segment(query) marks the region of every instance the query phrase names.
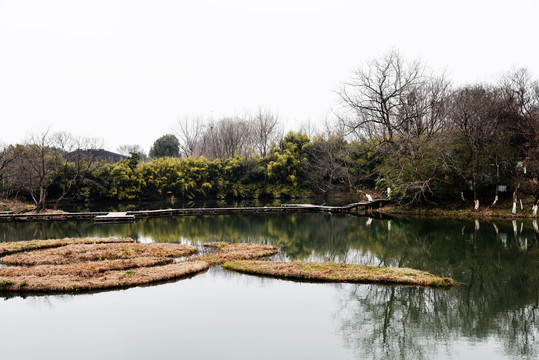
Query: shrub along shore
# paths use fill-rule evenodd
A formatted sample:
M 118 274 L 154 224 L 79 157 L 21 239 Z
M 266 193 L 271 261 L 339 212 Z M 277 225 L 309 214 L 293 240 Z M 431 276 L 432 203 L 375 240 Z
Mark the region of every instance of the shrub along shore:
M 0 269 L 0 292 L 35 292 L 48 293 L 104 290 L 131 287 L 178 279 L 207 270 L 210 266 L 223 264 L 224 268 L 243 272 L 306 280 L 403 284 L 426 286 L 452 286 L 456 284 L 452 279 L 435 277 L 425 272 L 405 268 L 401 269 L 341 264 L 261 261 L 248 261 L 277 254 L 278 250 L 275 246 L 249 243 L 206 243 L 205 246 L 216 250 L 197 256 L 191 256 L 197 253 L 197 248 L 189 245 L 153 243 L 149 244 L 136 244 L 131 238 L 119 239 L 90 239 L 86 238 L 5 243 L 0 244 L 0 254 L 4 255 Z

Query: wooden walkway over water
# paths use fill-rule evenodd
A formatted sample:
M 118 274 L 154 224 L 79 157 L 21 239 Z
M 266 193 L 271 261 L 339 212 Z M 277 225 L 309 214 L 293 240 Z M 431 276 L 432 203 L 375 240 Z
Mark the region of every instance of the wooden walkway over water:
M 172 209 L 129 211 L 122 213 L 123 215 L 116 220 L 121 221 L 125 218 L 133 219 L 176 216 L 224 215 L 245 214 L 256 214 L 267 213 L 271 214 L 286 213 L 294 213 L 317 212 L 358 214 L 367 213 L 375 209 L 383 207 L 390 200 L 382 199 L 377 199 L 372 201 L 359 203 L 355 203 L 343 206 L 330 206 L 306 204 L 287 204 L 276 207 L 245 207 L 223 208 L 188 208 Z M 114 221 L 115 213 L 103 212 L 81 212 L 75 213 L 21 214 L 0 214 L 0 222 L 49 221 L 94 220 L 106 219 Z

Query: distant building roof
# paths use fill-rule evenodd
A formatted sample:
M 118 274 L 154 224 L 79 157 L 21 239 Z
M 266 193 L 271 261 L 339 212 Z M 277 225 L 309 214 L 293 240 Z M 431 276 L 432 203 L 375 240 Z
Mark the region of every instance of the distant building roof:
M 112 152 L 102 149 L 78 149 L 70 153 L 66 154 L 66 159 L 71 160 L 77 158 L 94 158 L 105 161 L 110 162 L 117 162 L 127 158 L 126 156 L 116 153 Z

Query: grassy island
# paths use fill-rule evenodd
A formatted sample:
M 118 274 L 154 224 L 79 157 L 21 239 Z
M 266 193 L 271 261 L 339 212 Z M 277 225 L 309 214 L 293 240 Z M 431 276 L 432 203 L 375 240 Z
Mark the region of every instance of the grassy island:
M 209 248 L 217 248 L 214 252 L 178 261 L 197 253 L 197 247 L 186 245 L 162 243 L 140 244 L 129 238 L 120 239 L 110 238 L 103 239 L 85 238 L 80 239 L 39 240 L 4 243 L 0 244 L 0 253 L 2 264 L 0 268 L 0 291 L 9 292 L 65 292 L 90 291 L 130 287 L 177 279 L 198 273 L 207 269 L 212 265 L 219 264 L 231 260 L 254 259 L 278 253 L 278 249 L 274 246 L 245 243 L 241 244 L 209 243 L 204 245 Z
M 441 278 L 433 275 L 427 272 L 406 268 L 400 268 L 347 264 L 343 264 L 323 262 L 297 262 L 249 261 L 231 261 L 224 263 L 223 267 L 227 269 L 252 274 L 272 276 L 290 279 L 301 280 L 336 282 L 348 282 L 390 284 L 414 285 L 438 287 L 449 287 L 457 284 L 452 278 Z
M 14 292 L 70 292 L 121 288 L 142 285 L 184 277 L 207 269 L 209 265 L 204 261 L 179 262 L 174 264 L 174 258 L 187 256 L 196 253 L 196 247 L 177 244 L 135 244 L 131 238 L 117 239 L 86 239 L 38 240 L 0 244 L 0 254 L 5 255 L 2 260 L 3 267 L 0 267 L 0 290 Z
M 343 282 L 364 282 L 446 287 L 456 285 L 452 279 L 436 277 L 426 272 L 404 268 L 390 268 L 344 264 L 299 262 L 254 261 L 275 254 L 279 251 L 276 246 L 250 243 L 234 243 L 212 242 L 203 245 L 210 250 L 197 254 L 198 249 L 193 246 L 179 244 L 159 243 L 142 244 L 136 243 L 130 238 L 118 239 L 111 238 L 103 239 L 84 238 L 80 239 L 40 240 L 0 244 L 0 253 L 2 265 L 0 269 L 0 292 L 36 292 L 49 293 L 104 290 L 130 287 L 177 279 L 201 272 L 214 265 L 222 265 L 226 269 L 249 273 L 304 280 Z
M 213 242 L 209 243 L 205 243 L 204 246 L 217 249 L 216 251 L 196 258 L 196 260 L 201 260 L 205 261 L 211 265 L 221 265 L 227 261 L 238 260 L 247 260 L 270 256 L 278 253 L 278 248 L 274 246 L 249 243 L 234 243 Z
M 129 238 L 84 238 L 78 239 L 67 238 L 63 239 L 39 240 L 24 241 L 0 243 L 0 256 L 27 251 L 50 248 L 60 247 L 72 244 L 99 244 L 122 243 L 134 243 L 134 240 Z

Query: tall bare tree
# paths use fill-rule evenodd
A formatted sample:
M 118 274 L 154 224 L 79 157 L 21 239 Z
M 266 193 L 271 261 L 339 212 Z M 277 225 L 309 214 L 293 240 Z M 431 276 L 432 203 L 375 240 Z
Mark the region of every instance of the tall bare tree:
M 406 198 L 415 201 L 419 199 L 426 200 L 434 194 L 433 187 L 435 182 L 440 182 L 443 164 L 442 160 L 435 157 L 441 153 L 433 152 L 433 144 L 440 140 L 440 134 L 446 123 L 447 98 L 450 91 L 450 85 L 444 76 L 433 76 L 420 61 L 407 62 L 398 52 L 393 50 L 382 57 L 369 62 L 355 72 L 351 80 L 338 91 L 343 107 L 341 112 L 337 114 L 341 124 L 348 134 L 353 134 L 383 157 L 383 166 L 378 166 L 380 185 L 384 183 L 389 189 L 394 182 L 400 190 L 399 196 L 402 200 Z
M 138 153 L 142 159 L 148 158 L 144 150 L 141 145 L 135 144 L 123 144 L 125 145 L 121 145 L 117 148 L 117 152 L 125 156 L 130 156 L 130 154 L 134 153 Z
M 479 210 L 478 188 L 491 177 L 490 166 L 495 156 L 500 153 L 499 145 L 503 143 L 500 138 L 507 135 L 501 131 L 505 120 L 507 119 L 501 94 L 497 88 L 480 85 L 462 87 L 456 90 L 451 97 L 449 115 L 455 136 L 455 143 L 461 143 L 459 160 L 451 165 L 452 169 L 456 172 L 465 180 L 471 182 L 474 200 L 474 209 Z
M 265 158 L 272 146 L 277 143 L 282 136 L 280 129 L 278 116 L 270 111 L 259 107 L 257 111 L 249 115 L 248 118 L 250 123 L 251 141 L 258 154 Z
M 53 208 L 58 209 L 59 204 L 69 193 L 77 181 L 81 181 L 94 168 L 97 161 L 96 152 L 89 152 L 85 150 L 100 148 L 100 143 L 97 139 L 78 138 L 66 132 L 52 133 L 49 129 L 34 133 L 28 137 L 23 145 L 17 145 L 10 148 L 13 154 L 13 159 L 9 166 L 9 183 L 15 192 L 23 191 L 29 194 L 36 206 L 38 212 L 46 209 L 46 204 L 49 187 L 56 182 L 60 188 L 61 193 Z
M 182 155 L 186 157 L 198 156 L 205 152 L 203 137 L 207 128 L 206 121 L 202 115 L 200 115 L 192 118 L 186 117 L 177 121 L 173 130 L 179 141 L 180 151 Z
M 99 160 L 97 151 L 86 151 L 98 149 L 102 147 L 102 141 L 98 139 L 94 138 L 76 137 L 67 132 L 53 133 L 51 142 L 55 149 L 52 154 L 57 158 L 53 162 L 57 165 L 52 175 L 61 188 L 61 194 L 57 199 L 53 208 L 54 210 L 58 210 L 60 204 L 71 191 L 76 182 L 81 181 L 85 178 L 97 167 Z
M 232 157 L 236 155 L 249 155 L 248 149 L 251 140 L 250 123 L 240 118 L 234 118 L 226 117 L 215 122 L 211 122 L 207 125 L 207 129 L 202 140 L 205 148 L 204 155 L 211 159 L 218 158 L 225 158 Z
M 351 133 L 355 133 L 360 136 L 365 136 L 383 142 L 393 142 L 397 134 L 411 118 L 402 110 L 407 101 L 412 100 L 413 95 L 425 80 L 425 67 L 418 61 L 406 63 L 403 58 L 396 50 L 389 52 L 381 58 L 370 61 L 363 67 L 355 71 L 351 80 L 345 84 L 338 92 L 343 106 L 343 112 L 339 114 L 341 120 Z
M 520 68 L 512 71 L 504 75 L 500 82 L 500 87 L 509 108 L 513 110 L 517 113 L 518 119 L 514 121 L 513 128 L 520 138 L 521 158 L 521 165 L 516 170 L 514 187 L 512 213 L 516 215 L 518 192 L 523 184 L 534 194 L 535 198 L 533 206 L 533 214 L 537 214 L 539 199 L 539 81 L 534 80 L 530 72 L 524 68 Z
M 328 133 L 327 135 L 317 137 L 305 148 L 308 156 L 308 164 L 307 174 L 309 182 L 315 191 L 326 194 L 334 190 L 348 188 L 351 186 L 350 175 L 347 164 L 350 149 L 347 143 L 343 137 L 337 134 Z
M 47 191 L 54 178 L 53 174 L 55 169 L 58 165 L 56 162 L 59 157 L 56 150 L 52 146 L 52 138 L 50 128 L 39 132 L 34 133 L 26 140 L 24 145 L 18 145 L 14 147 L 14 160 L 10 170 L 13 175 L 12 180 L 15 187 L 22 190 L 26 190 L 34 202 L 38 212 L 46 208 L 46 203 Z

